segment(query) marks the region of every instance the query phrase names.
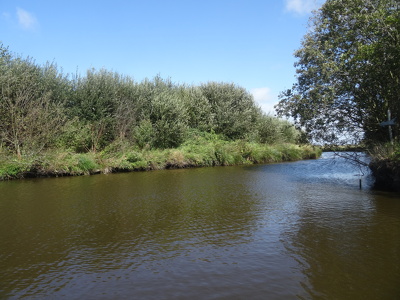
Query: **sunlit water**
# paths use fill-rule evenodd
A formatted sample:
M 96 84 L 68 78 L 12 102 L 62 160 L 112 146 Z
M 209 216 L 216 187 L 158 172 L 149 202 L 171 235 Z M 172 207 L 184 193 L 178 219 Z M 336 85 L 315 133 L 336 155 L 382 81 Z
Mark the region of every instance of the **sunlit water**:
M 344 160 L 325 153 L 322 159 L 279 164 L 235 167 L 222 167 L 45 179 L 0 182 L 0 299 L 364 299 L 400 299 L 400 194 L 370 191 L 371 178 Z M 362 190 L 358 187 L 362 178 Z

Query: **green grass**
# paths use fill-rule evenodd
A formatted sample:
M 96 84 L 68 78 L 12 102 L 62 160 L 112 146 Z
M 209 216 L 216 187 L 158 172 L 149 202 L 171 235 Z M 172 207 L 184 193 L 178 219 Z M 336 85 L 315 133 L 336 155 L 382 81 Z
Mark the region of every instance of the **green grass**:
M 14 160 L 6 161 L 1 161 L 0 164 L 0 179 L 6 179 L 21 178 L 24 173 L 29 170 L 29 166 L 26 163 L 18 161 L 13 159 Z
M 389 160 L 395 162 L 400 163 L 400 144 L 399 142 L 391 144 L 391 143 L 382 144 L 378 144 L 370 147 L 369 149 L 369 153 L 373 159 L 373 160 L 377 161 L 384 160 Z
M 1 153 L 0 160 L 0 180 L 23 178 L 27 176 L 72 176 L 127 171 L 159 170 L 160 169 L 220 166 L 241 165 L 261 163 L 270 163 L 315 158 L 321 156 L 321 149 L 308 145 L 301 146 L 290 144 L 269 145 L 243 141 L 227 141 L 211 136 L 197 136 L 176 149 L 141 149 L 127 145 L 111 145 L 102 152 L 76 153 L 65 151 L 48 151 L 40 154 L 40 156 L 18 159 L 14 155 Z

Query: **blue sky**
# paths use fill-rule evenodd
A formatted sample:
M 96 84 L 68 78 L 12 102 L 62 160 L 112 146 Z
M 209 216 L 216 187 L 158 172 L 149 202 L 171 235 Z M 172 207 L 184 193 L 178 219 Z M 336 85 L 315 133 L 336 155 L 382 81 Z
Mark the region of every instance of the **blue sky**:
M 291 87 L 295 80 L 295 73 L 293 52 L 300 47 L 301 39 L 307 31 L 307 24 L 312 10 L 320 6 L 321 0 L 151 0 L 141 1 L 115 0 L 111 1 L 75 0 L 0 0 L 0 41 L 13 52 L 24 57 L 30 56 L 40 64 L 53 60 L 66 73 L 84 73 L 90 68 L 98 69 L 103 68 L 131 76 L 137 81 L 153 77 L 158 74 L 177 83 L 199 84 L 211 81 L 234 83 L 245 88 L 253 94 L 255 99 L 266 112 L 270 112 L 277 101 L 277 97 L 280 92 Z

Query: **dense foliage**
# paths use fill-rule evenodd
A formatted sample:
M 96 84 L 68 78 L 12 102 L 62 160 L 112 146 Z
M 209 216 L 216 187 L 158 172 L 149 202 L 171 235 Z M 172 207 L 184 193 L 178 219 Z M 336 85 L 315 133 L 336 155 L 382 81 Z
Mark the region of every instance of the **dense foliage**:
M 304 37 L 301 48 L 295 52 L 297 77 L 297 81 L 291 89 L 282 93 L 277 108 L 278 114 L 292 117 L 298 126 L 304 128 L 310 137 L 323 143 L 358 143 L 363 140 L 367 142 L 381 142 L 389 139 L 388 130 L 379 126 L 380 122 L 387 120 L 388 109 L 392 116 L 400 120 L 400 3 L 396 0 L 327 0 L 321 9 L 317 11 L 311 19 L 310 32 Z M 395 131 L 394 136 L 399 134 Z
M 139 150 L 176 148 L 204 133 L 214 134 L 221 140 L 229 141 L 242 140 L 252 142 L 273 144 L 280 143 L 296 143 L 301 135 L 290 123 L 262 113 L 249 92 L 234 84 L 211 82 L 197 86 L 177 84 L 158 76 L 138 82 L 127 76 L 105 70 L 88 70 L 85 76 L 64 75 L 54 63 L 49 63 L 43 66 L 37 64 L 30 58 L 25 59 L 14 55 L 0 43 L 0 154 L 13 153 L 19 157 L 36 155 L 45 150 L 54 149 L 68 151 L 72 153 L 97 153 L 111 148 L 119 150 L 123 147 L 135 147 Z

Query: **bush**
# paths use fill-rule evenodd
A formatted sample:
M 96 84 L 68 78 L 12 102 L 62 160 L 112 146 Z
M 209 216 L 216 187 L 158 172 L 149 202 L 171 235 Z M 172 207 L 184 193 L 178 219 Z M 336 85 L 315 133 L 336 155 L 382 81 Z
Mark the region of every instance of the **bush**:
M 4 162 L 0 163 L 0 179 L 4 180 L 5 179 L 17 178 L 21 178 L 25 172 L 29 170 L 29 166 L 26 164 L 16 160 L 12 160 L 14 161 Z
M 89 151 L 91 147 L 91 140 L 90 136 L 91 136 L 90 128 L 89 124 L 85 124 L 76 117 L 70 120 L 64 125 L 61 133 L 58 137 L 55 142 L 56 147 L 62 149 L 69 150 L 74 152 L 81 153 Z
M 153 99 L 152 108 L 150 119 L 153 125 L 154 133 L 154 139 L 153 143 L 155 147 L 163 149 L 168 148 L 173 148 L 178 146 L 183 142 L 186 133 L 188 120 L 187 110 L 183 102 L 172 93 L 168 92 L 165 92 L 158 95 Z
M 295 128 L 294 125 L 287 121 L 279 119 L 275 117 L 267 115 L 264 115 L 259 118 L 257 128 L 259 137 L 258 141 L 262 143 L 268 144 L 287 143 L 297 143 L 299 140 L 301 134 L 300 131 Z
M 0 152 L 13 152 L 22 160 L 37 156 L 44 151 L 66 152 L 65 156 L 52 154 L 59 164 L 46 160 L 46 164 L 53 169 L 74 173 L 91 172 L 104 163 L 116 168 L 149 168 L 149 164 L 162 168 L 167 163 L 178 165 L 228 165 L 275 159 L 275 153 L 255 143 L 272 144 L 298 142 L 299 132 L 290 123 L 262 113 L 249 92 L 235 84 L 210 82 L 199 86 L 179 85 L 159 76 L 136 83 L 129 77 L 105 70 L 88 70 L 85 76 L 77 76 L 71 79 L 60 73 L 55 64 L 37 65 L 33 60 L 14 57 L 0 44 L 0 81 L 2 88 L 0 92 Z M 179 148 L 179 152 L 164 153 L 162 149 Z M 15 175 L 18 168 L 14 169 L 12 164 L 5 168 Z
M 397 142 L 392 144 L 388 143 L 376 144 L 372 146 L 369 146 L 369 150 L 368 151 L 374 160 L 378 161 L 381 160 L 385 160 L 400 161 L 400 143 L 398 142 Z
M 100 166 L 96 163 L 96 159 L 94 153 L 88 153 L 86 154 L 70 154 L 65 157 L 63 161 L 63 166 L 58 166 L 63 169 L 67 168 L 67 173 L 70 173 L 72 175 L 76 175 L 89 174 L 97 172 Z
M 153 145 L 154 145 L 155 135 L 155 131 L 152 124 L 150 120 L 147 119 L 140 121 L 140 123 L 134 128 L 133 133 L 133 139 L 136 143 L 138 147 L 142 149 L 146 147 L 149 148 Z
M 200 88 L 203 94 L 207 99 L 211 107 L 211 111 L 214 118 L 213 122 L 215 133 L 222 134 L 231 140 L 244 138 L 251 133 L 256 122 L 257 117 L 261 112 L 259 108 L 257 107 L 251 94 L 244 89 L 233 84 L 211 82 L 201 85 Z

